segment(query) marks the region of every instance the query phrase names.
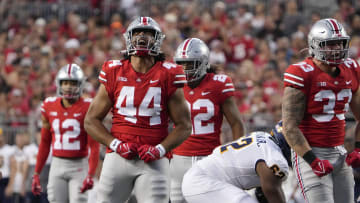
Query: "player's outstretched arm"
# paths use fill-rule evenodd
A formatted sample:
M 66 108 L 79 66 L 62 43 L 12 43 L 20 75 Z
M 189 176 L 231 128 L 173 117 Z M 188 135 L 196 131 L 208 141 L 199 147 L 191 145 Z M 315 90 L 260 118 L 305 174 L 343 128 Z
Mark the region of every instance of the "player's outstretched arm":
M 102 83 L 95 97 L 89 107 L 87 114 L 86 114 L 84 123 L 85 129 L 89 135 L 91 135 L 93 139 L 105 145 L 105 146 L 109 146 L 111 142 L 114 138 L 105 127 L 102 122 L 105 117 L 111 108 L 112 107 L 112 103 L 108 95 L 105 87 Z
M 241 115 L 235 102 L 233 97 L 228 97 L 224 102 L 221 107 L 222 107 L 222 111 L 224 114 L 228 122 L 231 127 L 233 136 L 233 140 L 235 140 L 241 137 L 245 134 L 245 130 L 244 125 L 241 118 Z
M 285 203 L 285 196 L 281 187 L 282 183 L 282 177 L 278 176 L 275 175 L 272 169 L 269 168 L 264 161 L 261 161 L 257 163 L 256 167 L 256 171 L 260 178 L 260 181 L 262 190 L 266 197 L 269 203 Z
M 186 101 L 184 97 L 183 89 L 179 87 L 171 97 L 168 103 L 168 108 L 170 117 L 174 123 L 175 125 L 175 129 L 165 138 L 161 144 L 163 145 L 166 151 L 167 152 L 168 152 L 173 149 L 179 145 L 190 136 L 191 132 L 191 121 L 189 109 L 186 103 Z

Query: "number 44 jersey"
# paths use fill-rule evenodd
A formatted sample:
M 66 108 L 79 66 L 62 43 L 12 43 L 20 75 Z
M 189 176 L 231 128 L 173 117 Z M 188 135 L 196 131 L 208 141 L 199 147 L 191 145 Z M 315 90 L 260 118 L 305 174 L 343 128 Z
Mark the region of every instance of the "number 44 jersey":
M 64 108 L 61 103 L 62 97 L 48 97 L 42 104 L 41 108 L 41 112 L 44 117 L 48 120 L 51 126 L 51 130 L 50 128 L 52 138 L 51 140 L 51 144 L 53 152 L 53 156 L 59 157 L 74 158 L 78 158 L 87 156 L 88 152 L 88 135 L 84 128 L 84 119 L 92 99 L 85 99 L 81 97 L 78 100 L 78 101 L 68 108 Z
M 316 147 L 332 147 L 344 144 L 345 128 L 345 113 L 348 111 L 352 96 L 358 90 L 360 75 L 360 68 L 357 62 L 349 58 L 342 64 L 337 66 L 339 73 L 335 78 L 324 72 L 313 63 L 312 58 L 308 58 L 301 63 L 290 65 L 284 74 L 284 86 L 299 89 L 306 95 L 306 110 L 302 121 L 299 127 L 303 133 L 310 145 Z
M 145 73 L 136 72 L 133 68 L 129 60 L 113 60 L 104 63 L 99 76 L 99 82 L 103 84 L 113 105 L 112 111 L 113 115 L 113 120 L 111 132 L 113 136 L 123 141 L 127 141 L 140 143 L 145 141 L 148 144 L 156 145 L 162 141 L 168 134 L 168 124 L 169 118 L 167 106 L 170 98 L 177 88 L 182 88 L 186 82 L 186 79 L 182 67 L 172 63 L 159 61 L 155 63 L 151 69 Z M 127 136 L 123 134 L 137 135 L 139 136 Z M 136 137 L 141 136 L 140 142 Z

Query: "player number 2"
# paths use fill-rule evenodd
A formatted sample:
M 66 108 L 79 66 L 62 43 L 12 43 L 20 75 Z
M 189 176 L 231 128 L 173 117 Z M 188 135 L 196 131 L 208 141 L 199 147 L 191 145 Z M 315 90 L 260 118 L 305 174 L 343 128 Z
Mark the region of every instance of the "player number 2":
M 204 126 L 204 122 L 209 121 L 214 115 L 214 105 L 210 100 L 206 99 L 198 99 L 191 105 L 188 101 L 187 103 L 189 108 L 193 110 L 199 110 L 202 108 L 206 109 L 206 113 L 199 113 L 195 115 L 193 120 L 192 133 L 190 134 L 194 134 L 196 135 L 213 133 L 214 131 L 214 122 L 207 122 Z
M 146 93 L 139 107 L 137 109 L 134 105 L 135 91 L 135 87 L 131 86 L 123 86 L 120 93 L 118 97 L 115 105 L 118 110 L 117 112 L 125 117 L 125 121 L 126 120 L 132 123 L 137 123 L 137 116 L 145 116 L 150 117 L 150 125 L 156 125 L 161 124 L 160 112 L 161 112 L 161 87 L 150 87 Z M 154 107 L 148 107 L 152 101 Z
M 248 138 L 243 138 L 239 140 L 241 141 L 234 142 L 224 145 L 220 147 L 220 152 L 222 153 L 228 151 L 229 147 L 233 148 L 234 150 L 238 150 L 246 146 L 250 145 L 253 141 L 254 140 L 250 137 L 246 137 Z
M 74 119 L 68 119 L 64 120 L 61 124 L 59 119 L 55 119 L 52 123 L 52 128 L 54 129 L 55 137 L 54 145 L 54 149 L 61 150 L 79 150 L 80 148 L 80 141 L 76 140 L 80 134 L 80 124 L 78 120 Z M 60 127 L 63 129 L 70 129 L 72 126 L 72 130 L 69 130 L 65 131 L 62 135 L 60 132 Z M 71 138 L 71 143 L 70 141 Z

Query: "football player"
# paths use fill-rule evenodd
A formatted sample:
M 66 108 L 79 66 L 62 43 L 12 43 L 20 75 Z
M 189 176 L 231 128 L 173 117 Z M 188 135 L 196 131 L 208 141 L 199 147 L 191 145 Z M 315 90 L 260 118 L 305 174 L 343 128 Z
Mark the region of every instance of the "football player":
M 87 193 L 83 193 L 93 187 L 93 179 L 99 158 L 99 143 L 95 142 L 86 132 L 84 128 L 84 119 L 89 106 L 92 100 L 81 97 L 85 81 L 85 77 L 83 72 L 79 66 L 75 64 L 68 64 L 60 69 L 56 76 L 56 84 L 58 97 L 50 97 L 46 98 L 41 107 L 42 117 L 42 122 L 41 137 L 32 184 L 32 191 L 34 195 L 40 195 L 41 189 L 39 175 L 45 163 L 51 147 L 53 155 L 49 175 L 49 180 L 47 188 L 49 202 L 68 202 L 72 203 L 87 202 Z M 91 151 L 88 159 L 88 151 L 89 146 Z
M 360 70 L 358 63 L 354 60 L 348 57 L 348 51 L 350 38 L 347 34 L 344 27 L 335 19 L 328 18 L 317 21 L 312 27 L 308 35 L 309 57 L 303 61 L 289 66 L 284 74 L 284 94 L 282 108 L 282 116 L 284 127 L 284 133 L 293 151 L 293 167 L 298 179 L 298 184 L 301 189 L 306 202 L 314 203 L 321 202 L 349 203 L 354 201 L 354 180 L 351 166 L 356 167 L 360 166 L 360 127 L 357 122 L 356 135 L 356 148 L 354 152 L 348 155 L 344 147 L 345 127 L 345 115 L 350 107 L 356 119 L 360 120 L 360 92 L 359 88 Z
M 234 140 L 244 135 L 244 129 L 240 114 L 233 98 L 235 88 L 229 76 L 222 74 L 206 73 L 210 70 L 209 57 L 209 50 L 206 44 L 202 40 L 195 38 L 189 38 L 180 44 L 175 53 L 174 61 L 178 64 L 182 66 L 186 75 L 187 83 L 184 88 L 184 94 L 191 112 L 192 126 L 192 131 L 191 136 L 178 147 L 173 150 L 173 158 L 170 163 L 171 188 L 170 197 L 172 203 L 178 203 L 185 202 L 181 191 L 181 187 L 183 176 L 188 169 L 197 161 L 211 154 L 212 150 L 220 144 L 220 135 L 223 116 L 225 116 L 232 129 Z
M 164 36 L 158 24 L 151 17 L 138 17 L 130 23 L 124 35 L 126 41 L 127 53 L 124 60 L 113 60 L 105 62 L 99 75 L 100 87 L 90 107 L 85 120 L 85 128 L 94 138 L 108 147 L 100 177 L 97 198 L 97 202 L 125 202 L 133 190 L 138 202 L 168 203 L 170 186 L 169 175 L 169 159 L 170 151 L 184 141 L 190 134 L 191 130 L 190 113 L 184 98 L 183 87 L 186 82 L 186 78 L 182 67 L 172 63 L 164 61 L 164 54 L 159 52 Z M 111 133 L 103 126 L 102 120 L 111 108 L 113 115 Z M 175 125 L 174 130 L 168 135 L 168 121 L 170 117 Z
M 237 203 L 241 202 L 252 203 L 257 203 L 258 201 L 244 190 L 251 189 L 257 187 L 261 187 L 266 198 L 269 203 L 285 203 L 285 197 L 281 187 L 282 183 L 287 177 L 290 164 L 290 148 L 282 134 L 282 124 L 280 121 L 271 132 L 271 134 L 260 131 L 254 132 L 235 141 L 215 148 L 211 155 L 195 163 L 186 173 L 183 180 L 182 187 L 183 195 L 188 203 L 198 203 L 202 202 L 211 203 L 225 202 L 230 203 Z

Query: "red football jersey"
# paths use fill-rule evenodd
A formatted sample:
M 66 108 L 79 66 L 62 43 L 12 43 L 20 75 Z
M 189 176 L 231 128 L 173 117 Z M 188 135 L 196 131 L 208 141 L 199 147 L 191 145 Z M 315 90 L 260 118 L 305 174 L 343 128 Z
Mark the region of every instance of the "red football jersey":
M 41 109 L 42 115 L 47 118 L 50 124 L 51 128 L 50 130 L 52 138 L 51 142 L 52 148 L 53 156 L 60 157 L 74 158 L 81 157 L 86 157 L 88 153 L 88 135 L 84 128 L 84 119 L 92 99 L 87 99 L 81 98 L 69 108 L 64 108 L 61 102 L 61 97 L 48 97 L 42 104 Z
M 230 77 L 218 74 L 208 73 L 198 86 L 192 90 L 187 84 L 184 88 L 184 94 L 191 112 L 192 126 L 192 131 L 191 136 L 186 139 L 182 144 L 173 150 L 174 154 L 186 156 L 200 156 L 209 155 L 216 146 L 220 145 L 220 136 L 223 117 L 223 113 L 221 109 L 221 106 L 227 98 L 234 95 L 234 86 Z
M 113 136 L 123 141 L 155 145 L 161 142 L 168 134 L 168 124 L 169 118 L 167 106 L 168 100 L 177 88 L 182 88 L 186 82 L 186 78 L 182 67 L 172 63 L 159 61 L 146 73 L 139 73 L 134 70 L 129 60 L 113 60 L 105 62 L 99 76 L 99 80 L 105 87 L 109 97 L 113 104 L 112 112 L 113 116 L 111 132 Z
M 312 58 L 308 58 L 301 63 L 290 65 L 284 74 L 284 85 L 290 87 L 296 88 L 302 91 L 306 96 L 306 108 L 304 117 L 299 127 L 303 133 L 310 145 L 316 147 L 331 147 L 340 145 L 344 143 L 345 131 L 345 114 L 348 110 L 352 95 L 358 88 L 359 84 L 360 72 L 358 63 L 350 58 L 345 61 L 345 63 L 338 66 L 340 73 L 337 77 L 332 77 L 328 74 L 324 72 L 313 63 Z

